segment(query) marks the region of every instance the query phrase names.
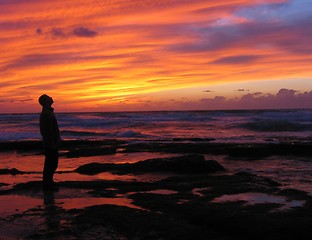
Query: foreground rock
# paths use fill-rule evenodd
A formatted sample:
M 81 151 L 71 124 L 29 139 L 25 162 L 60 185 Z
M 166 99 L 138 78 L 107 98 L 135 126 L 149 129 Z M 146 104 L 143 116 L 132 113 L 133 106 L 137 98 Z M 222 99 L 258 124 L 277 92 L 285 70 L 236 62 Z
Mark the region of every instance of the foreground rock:
M 84 174 L 96 174 L 101 172 L 110 171 L 118 171 L 119 173 L 140 172 L 166 172 L 189 173 L 212 173 L 226 170 L 216 161 L 212 160 L 206 161 L 204 157 L 205 156 L 192 154 L 193 155 L 187 155 L 175 157 L 167 158 L 160 158 L 152 159 L 141 161 L 131 164 L 112 164 L 92 163 L 81 166 L 76 169 L 76 172 Z
M 243 239 L 268 240 L 291 239 L 310 240 L 312 236 L 311 232 L 312 212 L 312 197 L 304 192 L 292 189 L 281 189 L 279 184 L 271 179 L 247 173 L 242 172 L 234 174 L 189 174 L 173 176 L 160 181 L 148 182 L 108 181 L 101 180 L 95 181 L 70 181 L 60 182 L 60 192 L 42 193 L 40 181 L 18 184 L 9 191 L 0 191 L 0 194 L 12 194 L 12 200 L 27 196 L 36 199 L 43 198 L 41 204 L 20 214 L 15 214 L 6 218 L 0 218 L 1 229 L 18 227 L 19 234 L 11 235 L 11 239 L 17 236 L 22 236 L 17 239 L 116 239 L 120 240 L 131 239 L 145 239 L 184 240 L 193 239 L 230 240 Z M 249 197 L 253 194 L 269 199 L 256 204 L 249 201 Z M 122 198 L 132 199 L 131 205 L 136 207 L 117 205 Z M 247 196 L 246 198 L 222 201 L 217 199 L 236 197 L 234 196 Z M 104 199 L 110 200 L 111 204 L 99 204 Z M 83 202 L 87 200 L 94 203 L 86 207 Z M 275 202 L 271 200 L 280 199 L 284 201 Z M 5 240 L 10 235 L 3 235 Z M 75 197 L 80 200 L 74 202 Z M 25 224 L 25 230 L 21 229 Z M 65 207 L 66 202 L 70 204 Z M 79 207 L 80 202 L 83 207 Z
M 11 168 L 13 169 L 0 169 L 0 175 L 4 175 L 8 174 L 12 175 L 23 174 L 25 173 L 15 168 Z

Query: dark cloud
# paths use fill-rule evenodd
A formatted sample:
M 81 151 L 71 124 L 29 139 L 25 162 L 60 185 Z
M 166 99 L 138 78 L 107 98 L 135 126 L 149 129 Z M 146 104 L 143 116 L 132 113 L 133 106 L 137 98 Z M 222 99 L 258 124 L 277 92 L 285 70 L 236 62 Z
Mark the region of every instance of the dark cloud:
M 215 97 L 210 99 L 206 98 L 200 100 L 201 103 L 210 104 L 218 104 L 223 103 L 227 101 L 225 97 L 221 96 L 217 96 Z
M 29 98 L 25 99 L 20 99 L 11 101 L 11 102 L 16 103 L 20 103 L 32 101 L 35 99 Z
M 12 61 L 4 67 L 4 69 L 13 68 L 25 68 L 41 66 L 46 65 L 62 64 L 67 63 L 71 60 L 71 56 L 67 56 L 69 55 L 65 53 L 61 53 L 57 54 L 32 54 L 23 56 L 13 61 Z
M 239 56 L 233 56 L 221 58 L 214 61 L 213 62 L 213 63 L 218 64 L 243 64 L 252 62 L 260 58 L 260 56 L 248 55 L 243 55 Z
M 213 98 L 207 98 L 201 99 L 196 107 L 200 109 L 279 109 L 302 108 L 312 108 L 312 91 L 303 92 L 299 92 L 295 90 L 282 88 L 275 94 L 264 94 L 260 92 L 253 93 L 249 93 L 244 95 L 240 98 L 231 99 L 227 99 L 221 96 Z
M 238 89 L 233 91 L 242 92 L 251 91 L 249 89 Z
M 71 31 L 69 31 L 63 28 L 55 27 L 50 30 L 50 34 L 54 37 L 59 38 L 70 37 L 75 36 L 79 37 L 90 38 L 95 37 L 98 33 L 88 28 L 82 27 L 77 27 L 75 28 Z M 38 35 L 42 34 L 43 30 L 39 28 L 35 31 Z
M 202 92 L 211 93 L 215 91 L 209 90 L 205 90 Z
M 30 0 L 32 1 L 28 0 L 0 0 L 0 5 L 14 5 L 27 3 L 36 4 L 36 2 L 40 2 L 39 3 L 43 1 L 41 0 Z
M 13 99 L 15 100 L 9 99 L 2 99 L 1 98 L 0 103 L 21 103 L 33 101 L 35 99 L 30 98 L 26 98 L 24 99 Z
M 292 89 L 287 89 L 283 88 L 281 89 L 280 89 L 276 96 L 279 97 L 292 97 L 299 91 L 296 91 Z
M 23 68 L 41 66 L 55 65 L 59 65 L 71 63 L 75 63 L 81 61 L 86 61 L 90 60 L 90 61 L 106 59 L 112 59 L 126 57 L 127 55 L 120 54 L 118 55 L 97 55 L 85 56 L 81 56 L 78 54 L 64 52 L 60 53 L 56 53 L 38 54 L 32 54 L 21 56 L 21 57 L 14 60 L 13 60 L 3 67 L 3 71 L 9 68 Z M 100 68 L 96 69 L 92 68 L 92 70 L 102 72 L 103 69 Z M 105 70 L 107 69 L 106 67 Z
M 36 34 L 41 35 L 43 31 L 42 30 L 41 28 L 37 28 L 36 30 Z
M 73 32 L 74 35 L 80 37 L 94 37 L 98 34 L 97 32 L 84 27 L 78 27 L 74 29 Z
M 65 37 L 66 35 L 63 29 L 59 28 L 52 28 L 51 31 L 52 36 L 55 37 Z

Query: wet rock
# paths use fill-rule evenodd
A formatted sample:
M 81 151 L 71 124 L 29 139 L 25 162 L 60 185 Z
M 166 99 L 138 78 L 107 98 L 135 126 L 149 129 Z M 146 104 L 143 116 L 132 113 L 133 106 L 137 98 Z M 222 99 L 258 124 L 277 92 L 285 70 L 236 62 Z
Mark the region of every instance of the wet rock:
M 185 141 L 200 142 L 207 142 L 212 141 L 217 139 L 214 138 L 173 138 L 172 141 L 178 141 L 176 142 L 181 141 Z
M 102 172 L 108 171 L 131 172 L 166 172 L 189 173 L 213 173 L 219 171 L 225 171 L 224 167 L 216 161 L 212 160 L 206 161 L 203 155 L 186 155 L 182 156 L 167 158 L 160 158 L 152 159 L 141 161 L 131 164 L 110 164 L 92 163 L 81 166 L 76 169 L 76 172 L 86 174 L 96 174 Z
M 0 169 L 0 175 L 4 175 L 8 174 L 12 175 L 23 174 L 24 172 L 17 170 L 19 169 L 13 168 L 11 169 Z
M 69 158 L 85 157 L 92 156 L 96 156 L 110 154 L 115 154 L 116 152 L 116 148 L 114 147 L 105 146 L 103 147 L 91 147 L 79 148 L 71 150 L 68 151 L 66 155 Z
M 246 143 L 239 144 L 235 143 L 226 143 L 204 142 L 174 142 L 157 142 L 139 143 L 131 144 L 124 146 L 125 152 L 135 152 L 146 151 L 157 152 L 180 153 L 193 153 L 202 154 L 206 153 L 218 155 L 228 155 L 229 157 L 248 160 L 259 159 L 274 155 L 278 155 L 285 156 L 283 155 L 306 156 L 312 156 L 312 151 L 311 142 L 304 143 L 288 142 L 275 144 L 277 143 L 256 143 L 252 144 Z
M 238 172 L 233 175 L 239 177 L 243 179 L 247 182 L 251 182 L 264 185 L 274 187 L 280 186 L 281 185 L 277 182 L 269 178 L 261 176 L 256 175 L 251 173 L 245 172 Z
M 0 181 L 0 187 L 6 186 L 10 185 L 6 183 L 1 183 Z
M 112 226 L 113 230 L 126 237 L 126 239 L 145 239 L 154 240 L 159 239 L 174 240 L 205 239 L 209 239 L 213 240 L 218 239 L 222 239 L 216 233 L 200 225 L 196 226 L 188 222 L 181 219 L 176 219 L 169 216 L 147 211 L 130 209 L 125 207 L 109 205 L 101 205 L 87 208 L 75 218 L 72 225 L 77 226 L 85 232 L 93 226 Z
M 259 145 L 257 146 L 249 145 L 237 145 L 236 147 L 230 148 L 228 149 L 227 153 L 230 158 L 238 158 L 241 160 L 246 159 L 250 160 L 257 159 L 262 159 L 272 155 L 272 151 L 271 147 L 267 146 L 268 145 L 263 146 Z
M 38 208 L 30 209 L 23 213 L 7 219 L 10 226 L 29 221 L 29 215 L 34 223 L 39 225 L 38 229 L 33 230 L 30 239 L 57 239 L 61 238 L 68 239 L 158 239 L 174 240 L 199 239 L 218 239 L 229 240 L 240 239 L 245 240 L 250 239 L 259 240 L 294 239 L 311 240 L 312 202 L 311 196 L 300 191 L 289 189 L 282 190 L 268 178 L 248 173 L 240 172 L 236 174 L 180 174 L 158 181 L 152 182 L 104 180 L 88 181 L 71 181 L 61 182 L 61 191 L 55 194 L 55 207 Z M 259 196 L 266 195 L 279 197 L 286 196 L 286 204 L 299 198 L 305 204 L 298 206 L 291 206 L 287 209 L 280 209 L 284 203 L 270 201 L 258 204 L 246 204 L 246 199 L 235 201 L 213 201 L 217 198 L 227 195 L 241 195 L 245 193 L 265 193 Z M 40 181 L 16 184 L 10 192 L 1 193 L 39 198 L 43 197 Z M 81 192 L 94 199 L 94 206 L 79 209 L 65 210 L 60 199 L 81 197 Z M 122 196 L 132 200 L 132 204 L 139 207 L 140 209 L 110 205 L 99 205 L 97 198 L 116 198 L 116 204 Z M 42 222 L 42 216 L 46 216 L 47 220 L 60 218 L 60 228 L 56 235 L 39 230 L 45 228 L 47 222 Z M 172 194 L 161 194 L 161 191 L 150 191 L 164 189 L 176 191 Z M 200 191 L 200 195 L 192 193 L 195 187 Z M 117 164 L 112 164 L 112 168 L 118 169 Z M 128 168 L 131 164 L 126 164 L 122 167 Z M 167 158 L 161 160 L 171 162 Z M 26 225 L 25 232 L 30 228 Z M 80 193 L 74 196 L 73 192 Z M 35 222 L 35 218 L 41 220 Z M 45 210 L 44 215 L 41 209 Z M 97 168 L 96 164 L 93 168 Z
M 0 147 L 0 151 L 15 150 L 24 150 L 29 151 L 36 150 L 42 148 L 42 142 L 40 141 L 34 141 L 28 140 L 26 141 L 17 141 L 1 142 Z
M 94 163 L 91 163 L 83 165 L 79 167 L 74 171 L 76 172 L 89 175 L 97 174 L 103 172 L 116 170 L 117 167 L 115 166 L 118 164 L 110 164 Z
M 163 158 L 151 159 L 143 161 L 138 162 L 134 164 L 134 168 L 138 171 L 149 171 L 147 172 L 160 171 L 180 172 L 187 173 L 194 173 L 213 172 L 226 170 L 218 162 L 213 160 L 206 161 L 203 155 L 191 154 L 193 155 L 187 155 L 175 157 L 167 158 Z

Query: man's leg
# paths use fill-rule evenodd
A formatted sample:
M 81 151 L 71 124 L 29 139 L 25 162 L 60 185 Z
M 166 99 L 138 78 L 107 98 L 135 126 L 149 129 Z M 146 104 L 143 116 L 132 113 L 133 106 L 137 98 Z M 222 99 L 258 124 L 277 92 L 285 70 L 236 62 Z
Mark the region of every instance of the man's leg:
M 58 166 L 58 150 L 50 149 L 46 149 L 45 154 L 45 160 L 43 172 L 43 184 L 45 188 L 53 187 L 53 176 Z

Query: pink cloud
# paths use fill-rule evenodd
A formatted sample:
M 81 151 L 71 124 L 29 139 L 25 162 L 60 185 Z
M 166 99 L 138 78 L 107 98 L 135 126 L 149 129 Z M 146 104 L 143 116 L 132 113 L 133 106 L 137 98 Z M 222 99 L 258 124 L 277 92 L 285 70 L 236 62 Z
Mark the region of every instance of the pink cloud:
M 180 110 L 226 110 L 231 109 L 235 110 L 246 109 L 291 109 L 312 108 L 312 91 L 303 92 L 299 92 L 295 90 L 282 88 L 275 94 L 265 94 L 260 92 L 248 93 L 242 96 L 243 97 L 229 99 L 223 96 L 216 96 L 212 98 L 203 98 L 199 100 L 195 101 L 187 99 L 174 100 L 165 102 L 156 102 L 150 101 L 145 107 L 151 110 L 173 110 L 171 109 Z
M 265 94 L 258 92 L 245 94 L 241 98 L 231 99 L 227 99 L 224 97 L 218 96 L 220 97 L 201 99 L 197 107 L 201 109 L 268 109 L 273 108 L 277 109 L 302 108 L 312 108 L 312 91 L 303 92 L 301 93 L 292 89 L 288 89 L 282 88 L 275 95 L 269 94 Z

